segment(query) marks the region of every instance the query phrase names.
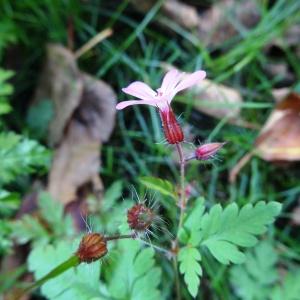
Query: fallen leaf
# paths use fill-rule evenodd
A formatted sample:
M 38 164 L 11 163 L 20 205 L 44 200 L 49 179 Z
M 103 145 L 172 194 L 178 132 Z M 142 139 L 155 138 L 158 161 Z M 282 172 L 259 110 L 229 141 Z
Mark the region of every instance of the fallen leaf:
M 244 156 L 230 172 L 230 181 L 234 182 L 241 168 L 250 160 L 254 154 L 267 161 L 278 162 L 287 162 L 300 160 L 300 95 L 295 93 L 290 93 L 286 98 L 277 104 L 267 120 L 255 142 L 254 149 Z
M 290 88 L 280 88 L 276 89 L 273 89 L 272 92 L 271 92 L 274 99 L 276 103 L 281 101 L 290 94 L 291 90 Z
M 162 4 L 161 11 L 162 15 L 170 19 L 187 29 L 189 29 L 197 27 L 199 23 L 199 17 L 197 11 L 193 6 L 189 5 L 177 0 L 167 0 Z M 144 13 L 147 13 L 157 1 L 155 0 L 131 0 L 131 2 L 135 7 L 138 10 Z
M 295 48 L 295 52 L 298 56 L 299 54 L 300 48 L 299 44 L 300 36 L 300 28 L 299 23 L 296 24 L 292 26 L 289 26 L 282 36 L 279 37 L 273 40 L 272 41 L 272 42 L 265 47 L 268 51 L 271 47 L 276 46 L 280 48 L 293 47 Z
M 103 191 L 102 183 L 98 175 L 100 166 L 100 142 L 104 142 L 108 140 L 114 126 L 116 97 L 111 88 L 106 84 L 87 75 L 83 75 L 83 85 L 84 87 L 79 107 L 75 111 L 73 116 L 68 125 L 62 142 L 56 151 L 49 177 L 48 189 L 54 199 L 58 199 L 65 204 L 75 199 L 78 188 L 89 182 L 93 184 L 94 191 Z
M 255 143 L 256 153 L 265 160 L 270 161 L 291 161 L 300 160 L 300 95 L 291 92 L 282 102 L 278 103 L 274 110 L 269 117 L 260 134 Z
M 231 119 L 238 118 L 240 114 L 240 107 L 243 101 L 241 95 L 238 91 L 233 88 L 226 86 L 222 84 L 217 84 L 212 81 L 208 79 L 205 79 L 196 85 L 194 89 L 197 94 L 197 96 L 194 103 L 194 107 L 198 110 L 211 116 L 218 118 L 222 118 L 227 117 Z
M 48 181 L 48 189 L 53 198 L 58 200 L 65 204 L 75 200 L 79 188 L 89 183 L 93 185 L 93 191 L 101 192 L 103 188 L 101 180 L 99 177 L 100 159 L 100 147 L 102 143 L 107 141 L 114 127 L 115 121 L 115 112 L 116 96 L 111 87 L 103 81 L 94 78 L 80 71 L 77 66 L 74 54 L 61 46 L 51 44 L 48 48 L 47 62 L 42 75 L 40 84 L 37 89 L 34 102 L 35 104 L 45 99 L 51 99 L 54 103 L 54 117 L 50 123 L 48 140 L 50 145 L 56 146 L 55 153 Z
M 293 225 L 295 225 L 299 226 L 300 224 L 300 198 L 299 198 L 297 206 L 294 208 L 291 214 L 291 221 Z
M 61 141 L 66 123 L 67 123 L 74 111 L 80 103 L 80 99 L 83 89 L 83 82 L 80 76 L 80 72 L 77 66 L 75 57 L 70 51 L 62 46 L 52 44 L 47 47 L 47 56 L 46 63 L 40 77 L 40 81 L 36 91 L 33 103 L 34 104 L 46 99 L 51 99 L 54 104 L 55 116 L 50 123 L 48 140 L 50 145 L 55 146 Z
M 266 75 L 268 75 L 268 78 L 272 79 L 277 76 L 277 77 L 280 76 L 280 81 L 276 82 L 276 86 L 284 87 L 291 86 L 295 81 L 295 76 L 289 67 L 288 62 L 284 60 L 279 60 L 278 57 L 276 62 L 272 61 L 273 62 L 269 61 L 268 63 L 264 64 L 263 68 Z
M 204 44 L 207 45 L 217 46 L 221 45 L 229 39 L 235 36 L 238 32 L 233 24 L 232 20 L 234 20 L 244 27 L 244 29 L 249 29 L 255 26 L 260 20 L 260 16 L 257 4 L 253 1 L 244 1 L 237 3 L 237 1 L 231 0 L 224 0 L 216 2 L 207 10 L 200 15 L 200 21 L 198 25 L 199 30 L 198 33 L 199 37 Z

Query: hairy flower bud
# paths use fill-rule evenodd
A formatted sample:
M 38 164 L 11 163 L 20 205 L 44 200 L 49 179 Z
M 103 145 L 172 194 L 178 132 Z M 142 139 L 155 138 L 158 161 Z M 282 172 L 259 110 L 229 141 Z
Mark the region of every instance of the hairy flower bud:
M 198 160 L 207 160 L 213 157 L 225 143 L 209 143 L 198 147 L 195 151 L 195 158 Z
M 84 236 L 81 241 L 78 249 L 76 253 L 81 263 L 82 262 L 90 263 L 92 262 L 99 259 L 105 255 L 106 255 L 107 251 L 107 243 L 105 237 L 100 234 L 96 233 L 89 233 Z
M 127 221 L 131 229 L 135 230 L 136 231 L 143 231 L 148 229 L 151 225 L 155 215 L 151 209 L 142 204 L 137 204 L 132 207 L 132 208 L 128 210 L 127 215 Z
M 171 108 L 169 107 L 168 109 L 160 110 L 160 115 L 162 123 L 164 134 L 169 144 L 176 144 L 182 142 L 184 138 L 184 135 L 182 129 L 175 116 Z

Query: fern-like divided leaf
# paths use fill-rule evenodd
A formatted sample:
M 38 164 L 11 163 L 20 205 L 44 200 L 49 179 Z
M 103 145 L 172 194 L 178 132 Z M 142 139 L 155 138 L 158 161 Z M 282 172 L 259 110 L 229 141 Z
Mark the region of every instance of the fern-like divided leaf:
M 184 280 L 187 285 L 189 291 L 192 296 L 194 297 L 197 295 L 200 281 L 200 276 L 202 276 L 202 269 L 199 262 L 201 261 L 201 255 L 198 249 L 197 249 L 193 247 L 186 247 L 181 249 L 178 255 L 178 259 L 180 263 L 180 273 L 184 274 Z
M 242 263 L 245 259 L 245 255 L 237 247 L 249 247 L 254 246 L 257 242 L 257 238 L 254 236 L 264 233 L 267 229 L 266 225 L 271 224 L 279 213 L 281 209 L 281 204 L 276 202 L 266 203 L 262 201 L 253 206 L 252 204 L 248 204 L 239 209 L 236 203 L 233 203 L 229 205 L 223 210 L 220 205 L 213 206 L 209 213 L 205 213 L 201 221 L 201 231 L 199 231 L 201 238 L 200 244 L 207 247 L 213 256 L 220 262 L 227 265 L 229 262 L 238 263 Z
M 140 182 L 148 188 L 152 190 L 155 190 L 159 192 L 164 195 L 172 197 L 173 199 L 177 199 L 177 195 L 173 184 L 167 180 L 155 177 L 151 177 L 149 176 L 147 177 L 141 177 L 139 180 Z
M 99 293 L 99 287 L 102 283 L 99 283 L 100 269 L 100 261 L 94 262 L 92 267 L 82 264 L 75 268 L 70 269 L 56 277 L 43 284 L 41 288 L 41 293 L 50 300 L 55 299 L 63 300 L 74 299 L 82 300 L 91 299 L 95 299 L 100 296 Z M 28 259 L 29 270 L 33 272 L 36 280 L 41 278 L 61 263 L 67 260 L 77 248 L 78 242 L 59 241 L 56 245 L 43 245 L 35 247 L 31 252 Z
M 262 241 L 251 251 L 246 252 L 246 264 L 233 266 L 230 272 L 230 281 L 237 295 L 244 300 L 263 300 L 268 298 L 270 291 L 279 277 L 279 274 L 276 265 L 278 261 L 278 257 L 276 252 L 271 243 L 267 241 Z
M 151 300 L 162 299 L 162 296 L 158 288 L 161 280 L 161 269 L 155 265 L 154 254 L 154 250 L 151 248 L 141 249 L 139 241 L 129 240 L 123 240 L 118 242 L 117 249 L 110 251 L 110 264 L 104 269 L 106 282 L 107 282 L 107 291 L 110 295 L 110 299 L 123 300 L 121 299 L 144 300 Z
M 0 133 L 0 182 L 7 183 L 15 179 L 16 176 L 21 175 L 33 173 L 35 167 L 39 167 L 44 168 L 48 167 L 50 162 L 50 151 L 35 141 L 24 138 L 23 137 L 12 132 L 6 133 Z
M 245 256 L 240 247 L 253 247 L 257 242 L 256 236 L 265 232 L 267 228 L 266 226 L 272 223 L 281 210 L 281 203 L 273 202 L 266 203 L 262 201 L 255 204 L 256 205 L 248 204 L 239 209 L 236 203 L 229 204 L 224 210 L 219 204 L 213 206 L 209 211 L 205 213 L 204 203 L 203 199 L 199 198 L 194 206 L 187 215 L 184 224 L 184 229 L 180 231 L 179 236 L 180 242 L 196 249 L 196 247 L 207 248 L 212 255 L 220 262 L 224 264 L 234 263 L 238 264 L 245 261 Z M 196 282 L 194 278 L 202 274 L 193 270 L 191 276 L 191 270 L 186 267 L 188 262 L 184 261 L 185 253 L 179 255 L 181 263 L 186 262 L 180 267 L 180 271 L 184 274 L 185 281 L 191 294 L 194 296 L 197 291 L 194 286 Z M 200 266 L 199 262 L 201 257 L 191 255 L 194 262 L 199 265 L 198 270 Z

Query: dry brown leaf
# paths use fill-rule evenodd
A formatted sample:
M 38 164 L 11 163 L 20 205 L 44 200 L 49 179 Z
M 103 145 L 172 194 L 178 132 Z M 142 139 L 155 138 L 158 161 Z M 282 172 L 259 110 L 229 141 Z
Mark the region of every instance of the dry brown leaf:
M 255 143 L 256 153 L 265 160 L 270 161 L 291 161 L 300 160 L 300 95 L 291 92 L 282 102 L 278 103 L 274 110 L 269 117 L 260 134 Z
M 199 17 L 195 8 L 180 1 L 176 0 L 166 0 L 162 5 L 161 10 L 162 14 L 166 17 L 171 19 L 183 27 L 189 29 L 197 27 L 199 23 Z M 155 0 L 131 0 L 131 2 L 135 7 L 138 10 L 144 13 L 148 12 L 157 1 Z
M 47 62 L 42 77 L 41 83 L 38 88 L 35 98 L 35 103 L 45 98 L 53 100 L 55 108 L 55 114 L 49 129 L 49 143 L 57 147 L 55 153 L 48 183 L 48 189 L 54 199 L 58 200 L 65 204 L 76 199 L 76 194 L 79 188 L 88 183 L 92 183 L 94 190 L 102 191 L 102 183 L 98 175 L 100 166 L 100 149 L 101 143 L 107 141 L 113 129 L 115 122 L 115 111 L 116 97 L 111 87 L 103 81 L 94 78 L 81 72 L 78 68 L 73 54 L 62 46 L 52 45 L 48 47 L 48 55 Z
M 234 119 L 239 118 L 240 112 L 240 107 L 243 101 L 240 93 L 236 90 L 227 86 L 221 84 L 217 84 L 208 79 L 204 79 L 193 89 L 197 92 L 197 96 L 194 103 L 194 107 L 198 110 L 211 116 L 218 118 L 222 118 L 226 117 L 230 119 Z
M 255 154 L 267 161 L 277 162 L 280 161 L 295 161 L 300 160 L 300 95 L 291 92 L 285 99 L 278 103 L 266 122 L 255 142 L 254 149 L 240 160 L 236 166 L 230 171 L 230 179 L 233 183 L 241 169 L 251 158 Z
M 260 21 L 260 15 L 258 7 L 255 1 L 250 0 L 244 1 L 238 3 L 234 0 L 225 0 L 214 2 L 210 8 L 199 14 L 196 7 L 177 0 L 165 0 L 161 8 L 161 13 L 167 20 L 163 19 L 159 16 L 157 20 L 164 26 L 168 26 L 168 19 L 172 20 L 184 28 L 189 29 L 198 28 L 198 35 L 203 44 L 215 46 L 221 45 L 229 39 L 238 34 L 238 31 L 231 20 L 234 20 L 246 29 L 254 27 Z M 157 1 L 153 0 L 130 0 L 136 9 L 146 14 Z
M 234 19 L 234 20 L 242 25 L 246 28 L 252 28 L 259 22 L 260 16 L 257 5 L 254 1 L 244 1 L 237 3 L 237 1 L 231 0 L 223 0 L 214 3 L 211 8 L 206 11 L 200 16 L 199 29 L 199 36 L 202 42 L 207 45 L 211 45 L 216 46 L 222 44 L 230 38 L 234 36 L 238 33 L 232 22 L 230 20 Z
M 293 209 L 291 216 L 291 221 L 293 225 L 299 226 L 300 224 L 300 198 L 299 198 L 297 206 Z
M 266 50 L 270 50 L 271 47 L 275 46 L 280 48 L 293 47 L 295 51 L 293 52 L 298 55 L 299 55 L 300 49 L 299 40 L 300 42 L 300 24 L 298 21 L 298 23 L 294 25 L 287 28 L 283 35 L 272 40 L 273 41 L 266 46 Z
M 274 99 L 276 103 L 280 102 L 281 101 L 285 98 L 290 94 L 291 90 L 290 88 L 280 88 L 276 89 L 273 89 L 272 92 L 271 92 Z
M 47 56 L 46 63 L 41 75 L 39 84 L 36 91 L 34 102 L 35 103 L 43 99 L 50 99 L 54 102 L 55 117 L 50 124 L 48 141 L 50 145 L 57 145 L 62 138 L 65 126 L 76 108 L 79 104 L 81 95 L 83 88 L 83 83 L 80 77 L 80 72 L 77 67 L 76 61 L 73 54 L 67 49 L 62 46 L 52 44 L 47 47 Z
M 108 140 L 114 126 L 116 97 L 111 88 L 106 84 L 87 75 L 82 75 L 84 87 L 80 103 L 68 125 L 62 142 L 56 151 L 49 178 L 49 182 L 48 189 L 52 196 L 65 204 L 75 199 L 77 189 L 90 181 L 94 186 L 94 190 L 98 191 L 102 191 L 102 184 L 98 176 L 100 164 L 100 159 L 99 155 L 100 147 L 100 142 L 104 142 Z

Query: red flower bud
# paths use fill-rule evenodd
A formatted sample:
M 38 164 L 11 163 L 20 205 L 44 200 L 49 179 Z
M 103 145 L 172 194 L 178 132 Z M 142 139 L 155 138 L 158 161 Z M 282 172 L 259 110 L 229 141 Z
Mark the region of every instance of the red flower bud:
M 130 228 L 137 231 L 143 231 L 149 228 L 151 225 L 155 215 L 151 209 L 142 204 L 137 204 L 132 207 L 132 208 L 128 210 L 127 217 L 127 221 L 129 225 Z
M 176 117 L 173 112 L 171 108 L 169 107 L 168 109 L 160 110 L 160 115 L 162 123 L 164 134 L 169 144 L 176 144 L 182 142 L 184 138 L 184 135 L 181 127 L 176 119 Z
M 107 251 L 107 243 L 105 237 L 100 234 L 96 233 L 89 233 L 84 236 L 81 241 L 78 249 L 76 253 L 81 263 L 82 262 L 90 263 L 92 262 L 99 259 L 105 255 L 106 255 Z
M 198 160 L 207 160 L 213 157 L 225 143 L 209 143 L 198 147 L 195 151 L 195 158 Z

